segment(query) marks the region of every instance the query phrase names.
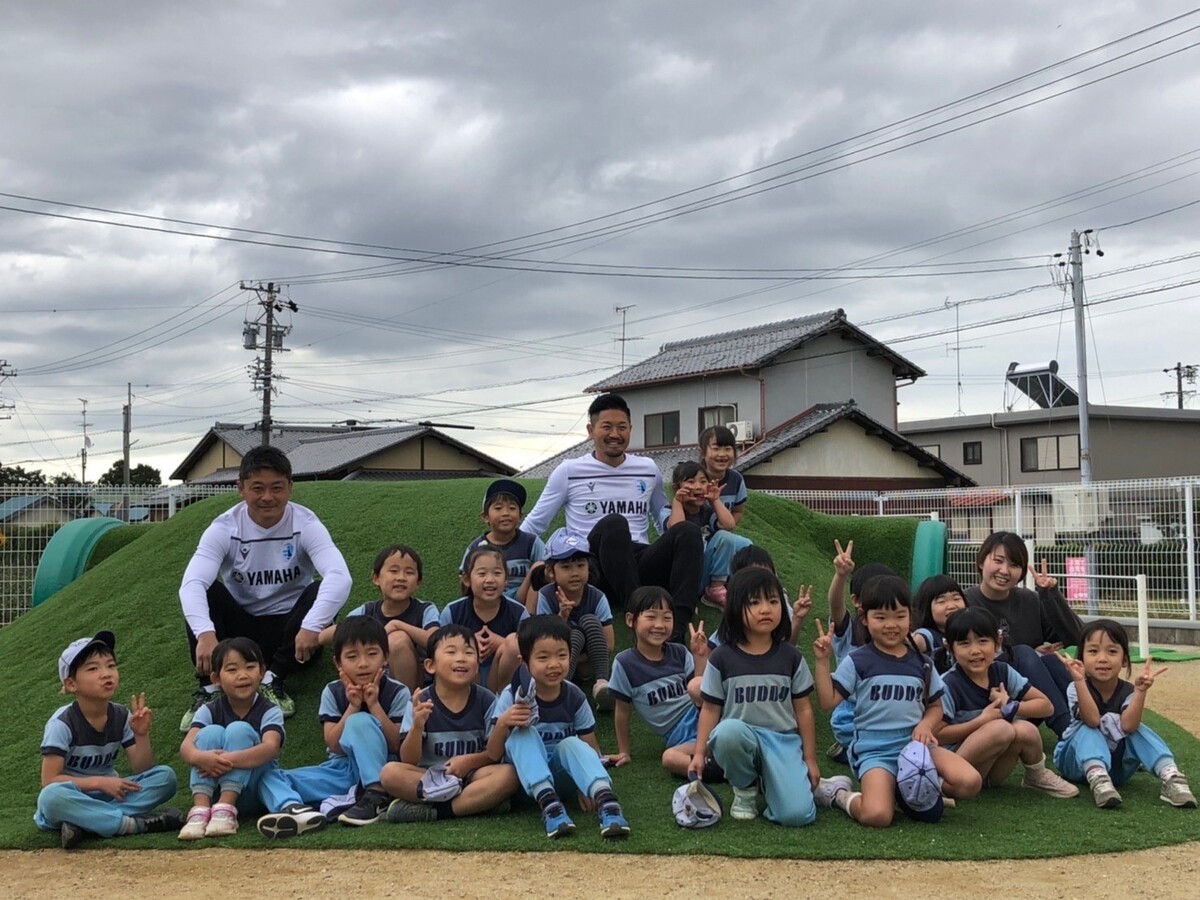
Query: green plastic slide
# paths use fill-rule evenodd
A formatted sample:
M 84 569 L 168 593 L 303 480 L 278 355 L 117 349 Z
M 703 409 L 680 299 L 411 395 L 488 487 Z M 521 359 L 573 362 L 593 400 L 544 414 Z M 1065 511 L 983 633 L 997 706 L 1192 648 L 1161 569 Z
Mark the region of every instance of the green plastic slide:
M 77 519 L 67 523 L 54 534 L 43 552 L 36 571 L 32 590 L 31 605 L 36 607 L 83 574 L 92 553 L 101 537 L 110 530 L 126 524 L 115 518 L 114 517 Z

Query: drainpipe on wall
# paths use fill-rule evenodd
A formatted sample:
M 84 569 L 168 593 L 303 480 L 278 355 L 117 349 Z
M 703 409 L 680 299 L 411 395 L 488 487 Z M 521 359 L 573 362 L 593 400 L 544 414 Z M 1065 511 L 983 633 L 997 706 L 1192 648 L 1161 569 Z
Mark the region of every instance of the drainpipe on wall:
M 759 385 L 760 402 L 759 433 L 758 438 L 761 439 L 766 430 L 765 405 L 765 379 L 758 376 L 750 375 L 746 372 L 744 367 L 739 367 L 739 373 L 743 376 L 757 381 Z
M 1008 456 L 1007 429 L 996 425 L 995 420 L 995 413 L 990 413 L 990 424 L 992 429 L 997 430 L 1001 432 L 1001 478 L 1005 486 L 1010 486 Z

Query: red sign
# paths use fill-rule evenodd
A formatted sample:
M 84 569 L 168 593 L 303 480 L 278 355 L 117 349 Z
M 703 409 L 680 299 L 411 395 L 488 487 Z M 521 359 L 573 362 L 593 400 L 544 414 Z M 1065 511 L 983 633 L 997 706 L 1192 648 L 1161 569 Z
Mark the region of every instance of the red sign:
M 1066 596 L 1069 601 L 1086 601 L 1088 597 L 1088 578 L 1070 576 L 1086 576 L 1088 573 L 1087 558 L 1082 556 L 1069 557 L 1065 558 L 1066 584 Z

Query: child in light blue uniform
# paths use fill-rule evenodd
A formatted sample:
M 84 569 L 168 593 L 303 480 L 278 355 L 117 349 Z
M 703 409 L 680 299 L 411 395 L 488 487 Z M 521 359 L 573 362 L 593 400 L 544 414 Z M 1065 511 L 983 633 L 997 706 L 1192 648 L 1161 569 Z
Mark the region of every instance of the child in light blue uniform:
M 944 674 L 954 666 L 954 657 L 946 651 L 944 634 L 947 621 L 952 614 L 966 608 L 965 594 L 957 581 L 950 576 L 942 574 L 932 576 L 924 580 L 918 588 L 913 598 L 914 614 L 920 617 L 921 625 L 913 631 L 913 640 L 918 649 L 932 658 L 939 673 Z
M 106 631 L 71 642 L 58 658 L 58 674 L 64 692 L 74 695 L 73 702 L 56 710 L 47 722 L 41 744 L 41 784 L 34 821 L 41 830 L 59 830 L 62 848 L 71 850 L 85 837 L 169 831 L 179 828 L 183 820 L 177 808 L 153 813 L 155 808 L 175 795 L 177 783 L 174 771 L 166 765 L 154 765 L 149 735 L 152 713 L 141 694 L 133 696 L 130 709 L 111 702 L 119 683 L 113 633 Z M 114 764 L 120 750 L 124 749 L 134 774 L 127 778 L 118 775 Z
M 465 575 L 467 560 L 472 552 L 482 546 L 490 546 L 500 550 L 505 558 L 507 571 L 506 596 L 524 604 L 529 586 L 529 577 L 535 563 L 545 560 L 545 546 L 538 535 L 520 530 L 522 511 L 527 499 L 527 493 L 523 485 L 509 479 L 499 479 L 490 483 L 485 491 L 482 508 L 482 518 L 489 530 L 473 540 L 465 550 L 459 571 Z
M 668 641 L 674 629 L 674 613 L 669 592 L 659 586 L 642 586 L 631 595 L 631 608 L 626 614 L 626 624 L 634 634 L 634 646 L 619 653 L 613 663 L 609 689 L 616 702 L 614 721 L 618 749 L 617 762 L 619 766 L 631 761 L 630 710 L 636 711 L 653 731 L 664 739 L 666 746 L 661 758 L 664 768 L 676 775 L 686 776 L 691 760 L 700 710 L 689 694 L 688 687 L 693 678 L 702 677 L 710 650 L 702 631 L 691 630 L 691 652 L 682 645 Z
M 816 687 L 822 707 L 830 711 L 844 699 L 854 697 L 854 736 L 848 749 L 851 764 L 861 784 L 861 793 L 854 793 L 845 785 L 832 792 L 827 801 L 864 825 L 883 828 L 891 824 L 898 795 L 896 778 L 900 753 L 911 740 L 926 744 L 946 795 L 959 799 L 975 796 L 982 786 L 981 776 L 967 761 L 936 744 L 932 728 L 942 719 L 943 682 L 929 659 L 916 650 L 909 635 L 911 603 L 905 581 L 892 575 L 868 579 L 857 599 L 871 641 L 841 660 L 835 673 L 830 676 L 831 638 L 818 626 L 819 636 L 813 647 L 816 658 Z
M 293 807 L 323 803 L 327 798 L 361 792 L 359 799 L 337 817 L 343 825 L 366 826 L 382 819 L 391 800 L 381 786 L 380 772 L 389 759 L 395 757 L 411 723 L 411 693 L 404 684 L 386 676 L 388 634 L 374 618 L 353 615 L 337 625 L 333 639 L 333 657 L 340 678 L 327 684 L 322 692 L 318 714 L 330 758 L 320 764 L 282 771 L 284 785 L 273 778 L 264 780 L 264 802 L 271 810 L 283 810 L 258 819 L 257 828 L 267 838 L 282 838 L 305 832 L 308 818 L 307 811 L 297 815 Z
M 505 560 L 501 551 L 489 546 L 481 546 L 469 554 L 462 580 L 465 595 L 443 607 L 439 619 L 440 625 L 458 624 L 467 626 L 475 634 L 480 654 L 480 683 L 495 692 L 511 678 L 521 660 L 516 635 L 518 624 L 530 616 L 525 607 L 504 595 L 506 576 Z
M 278 773 L 277 759 L 285 737 L 284 721 L 281 709 L 258 692 L 266 666 L 261 649 L 250 638 L 236 637 L 220 641 L 213 650 L 211 676 L 220 689 L 218 697 L 196 710 L 180 749 L 180 758 L 191 767 L 190 786 L 194 803 L 179 834 L 180 841 L 233 835 L 237 832 L 239 808 L 250 810 L 261 803 L 259 788 L 264 775 Z
M 1123 802 L 1117 787 L 1129 781 L 1141 766 L 1161 780 L 1160 800 L 1179 808 L 1195 808 L 1197 803 L 1184 775 L 1179 771 L 1172 753 L 1160 736 L 1142 721 L 1146 693 L 1166 668 L 1154 669 L 1152 661 L 1147 659 L 1143 670 L 1132 683 L 1119 678 L 1122 669 L 1131 674 L 1128 638 L 1123 627 L 1113 620 L 1099 619 L 1084 626 L 1075 659 L 1062 658 L 1072 680 L 1066 692 L 1071 719 L 1054 753 L 1055 764 L 1067 779 L 1088 784 L 1099 808 L 1116 808 Z
M 595 735 L 595 718 L 582 691 L 565 677 L 569 661 L 570 627 L 558 617 L 542 615 L 530 618 L 521 624 L 518 635 L 525 666 L 500 694 L 493 710 L 488 752 L 492 759 L 510 758 L 525 791 L 540 806 L 547 836 L 552 839 L 571 834 L 576 829 L 560 798 L 560 794 L 578 788 L 584 810 L 598 809 L 601 835 L 606 838 L 625 838 L 630 831 L 603 761 L 616 759 L 603 756 Z
M 747 820 L 757 817 L 760 781 L 766 796 L 765 818 L 780 825 L 797 826 L 811 824 L 816 816 L 813 792 L 821 782 L 815 749 L 815 722 L 808 696 L 813 688 L 812 676 L 802 655 L 789 641 L 790 625 L 779 580 L 767 570 L 747 567 L 729 581 L 726 608 L 720 627 L 721 644 L 711 655 L 702 677 L 701 694 L 703 701 L 689 777 L 701 778 L 708 750 L 734 789 L 734 800 L 729 814 L 735 819 Z
M 612 709 L 612 699 L 608 692 L 612 653 L 615 648 L 613 617 L 608 599 L 602 591 L 590 583 L 589 547 L 586 538 L 572 534 L 565 529 L 558 529 L 546 544 L 546 573 L 554 580 L 540 589 L 537 596 L 536 615 L 557 615 L 566 621 L 571 629 L 569 678 L 574 679 L 580 657 L 586 653 L 594 677 L 593 696 L 599 710 Z
M 1003 784 L 1020 758 L 1024 768 L 1022 786 L 1046 792 L 1052 796 L 1066 799 L 1078 796 L 1078 789 L 1048 769 L 1039 730 L 1029 719 L 1043 717 L 1051 712 L 1053 704 L 1020 673 L 997 657 L 1001 647 L 998 623 L 989 611 L 979 606 L 955 610 L 937 632 L 940 636 L 944 628 L 946 648 L 955 665 L 943 677 L 945 691 L 942 697 L 943 723 L 935 731 L 940 743 L 971 763 L 984 779 L 985 787 Z
M 431 686 L 417 693 L 413 703 L 412 726 L 400 748 L 400 761 L 387 763 L 380 778 L 387 792 L 396 798 L 388 809 L 388 821 L 395 823 L 429 822 L 463 817 L 494 810 L 520 788 L 513 765 L 494 761 L 487 753 L 487 731 L 496 696 L 478 683 L 478 651 L 473 632 L 465 626 L 451 624 L 438 629 L 430 639 L 426 670 L 432 677 Z M 457 793 L 445 799 L 426 798 L 422 781 L 437 766 L 459 782 Z

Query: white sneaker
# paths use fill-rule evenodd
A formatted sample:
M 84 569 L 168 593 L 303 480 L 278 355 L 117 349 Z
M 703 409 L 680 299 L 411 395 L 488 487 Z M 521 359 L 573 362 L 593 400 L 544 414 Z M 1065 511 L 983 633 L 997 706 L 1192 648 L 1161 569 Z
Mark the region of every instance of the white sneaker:
M 755 789 L 741 789 L 733 787 L 734 798 L 730 810 L 731 817 L 740 820 L 752 820 L 758 816 L 758 804 L 759 792 Z
M 1077 797 L 1079 793 L 1078 787 L 1047 768 L 1043 765 L 1039 767 L 1033 768 L 1026 766 L 1021 784 L 1024 787 L 1042 791 L 1054 797 L 1065 799 Z
M 178 834 L 178 839 L 185 841 L 199 840 L 205 837 L 206 828 L 210 820 L 211 808 L 207 807 L 194 806 L 189 811 L 184 825 Z
M 1096 806 L 1103 809 L 1116 809 L 1122 804 L 1122 797 L 1114 785 L 1109 774 L 1107 772 L 1089 778 L 1089 784 Z
M 813 792 L 814 799 L 817 805 L 823 808 L 832 808 L 834 799 L 839 792 L 844 790 L 848 792 L 852 790 L 852 782 L 849 776 L 837 775 L 829 778 L 820 778 L 817 788 Z
M 237 807 L 230 804 L 217 804 L 212 807 L 211 814 L 203 836 L 208 838 L 229 836 L 236 834 L 238 829 Z

